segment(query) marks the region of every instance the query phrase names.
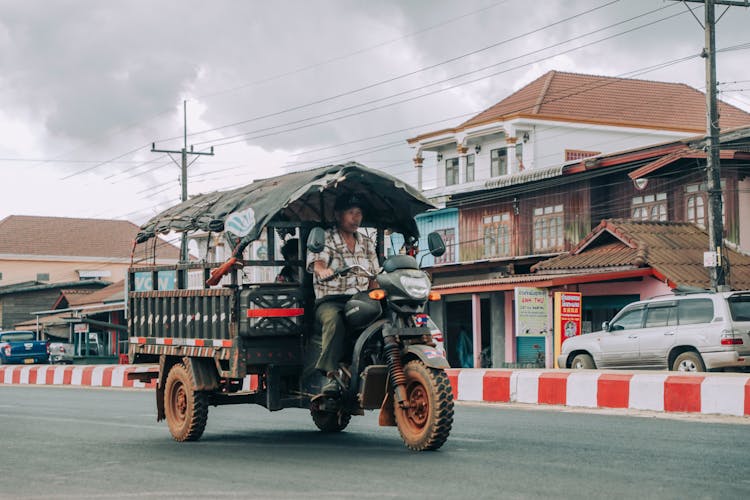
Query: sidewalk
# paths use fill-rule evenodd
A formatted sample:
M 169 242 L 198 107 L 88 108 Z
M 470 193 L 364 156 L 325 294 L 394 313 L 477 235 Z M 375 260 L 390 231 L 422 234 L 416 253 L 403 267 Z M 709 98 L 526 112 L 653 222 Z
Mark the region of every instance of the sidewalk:
M 612 408 L 741 416 L 750 416 L 750 374 L 720 373 L 683 373 L 660 371 L 627 371 L 516 369 L 448 369 L 447 371 L 456 401 L 477 402 L 503 402 L 590 408 Z M 31 385 L 58 385 L 99 387 L 154 388 L 155 380 L 147 384 L 127 379 L 127 373 L 159 370 L 156 365 L 2 365 L 0 369 L 0 384 Z M 243 385 L 244 390 L 255 389 L 256 378 L 248 376 Z

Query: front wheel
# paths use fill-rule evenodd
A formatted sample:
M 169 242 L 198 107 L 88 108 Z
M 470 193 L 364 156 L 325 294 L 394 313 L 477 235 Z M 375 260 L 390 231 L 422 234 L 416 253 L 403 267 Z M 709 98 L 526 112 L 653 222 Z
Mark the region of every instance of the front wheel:
M 166 420 L 173 438 L 177 441 L 194 441 L 199 439 L 204 431 L 208 414 L 208 399 L 206 394 L 195 390 L 195 384 L 190 370 L 184 364 L 180 363 L 173 366 L 168 374 L 164 392 L 164 403 Z
M 449 380 L 445 372 L 441 370 L 427 367 L 421 360 L 412 360 L 404 368 L 404 374 L 406 378 L 406 395 L 405 408 L 396 403 L 394 410 L 396 422 L 401 436 L 406 446 L 411 449 L 418 451 L 439 449 L 448 438 L 452 426 L 454 410 L 453 397 Z
M 351 419 L 351 415 L 341 411 L 337 412 L 333 412 L 311 409 L 311 415 L 315 424 L 318 428 L 320 430 L 327 433 L 333 433 L 342 431 L 347 427 Z

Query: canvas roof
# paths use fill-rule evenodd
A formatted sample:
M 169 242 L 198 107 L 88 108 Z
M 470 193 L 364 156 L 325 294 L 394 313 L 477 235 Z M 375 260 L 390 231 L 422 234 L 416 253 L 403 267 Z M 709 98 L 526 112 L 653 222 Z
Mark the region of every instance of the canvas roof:
M 232 190 L 210 193 L 195 197 L 163 212 L 144 224 L 137 241 L 145 241 L 158 233 L 173 231 L 225 231 L 231 238 L 236 257 L 249 242 L 258 239 L 268 222 L 310 222 L 324 225 L 334 221 L 333 208 L 335 198 L 342 193 L 360 195 L 366 202 L 363 224 L 386 228 L 407 235 L 420 235 L 413 216 L 435 207 L 419 191 L 397 178 L 354 162 L 340 165 L 332 165 L 305 171 L 295 172 L 255 182 Z

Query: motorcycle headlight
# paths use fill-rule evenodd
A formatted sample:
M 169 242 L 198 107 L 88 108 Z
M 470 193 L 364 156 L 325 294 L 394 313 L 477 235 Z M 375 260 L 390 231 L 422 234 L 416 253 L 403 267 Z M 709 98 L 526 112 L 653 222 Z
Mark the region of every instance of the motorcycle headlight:
M 400 278 L 400 282 L 405 291 L 413 298 L 426 298 L 430 290 L 430 281 L 424 276 L 419 277 L 401 276 Z

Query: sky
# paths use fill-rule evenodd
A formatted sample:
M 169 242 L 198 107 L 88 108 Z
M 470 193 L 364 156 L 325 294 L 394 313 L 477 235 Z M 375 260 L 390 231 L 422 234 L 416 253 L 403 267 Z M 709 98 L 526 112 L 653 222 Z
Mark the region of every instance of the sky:
M 413 152 L 405 140 L 423 133 L 458 125 L 550 70 L 683 83 L 705 91 L 703 5 L 669 0 L 273 0 L 224 0 L 36 1 L 0 0 L 0 217 L 27 215 L 124 219 L 140 224 L 180 200 L 180 155 L 151 152 L 152 144 L 162 150 L 191 149 L 215 154 L 189 156 L 188 191 L 190 195 L 231 188 L 290 171 L 354 160 L 416 184 Z M 717 7 L 717 75 L 721 99 L 750 112 L 750 7 Z M 425 169 L 425 187 L 434 186 L 434 174 Z

